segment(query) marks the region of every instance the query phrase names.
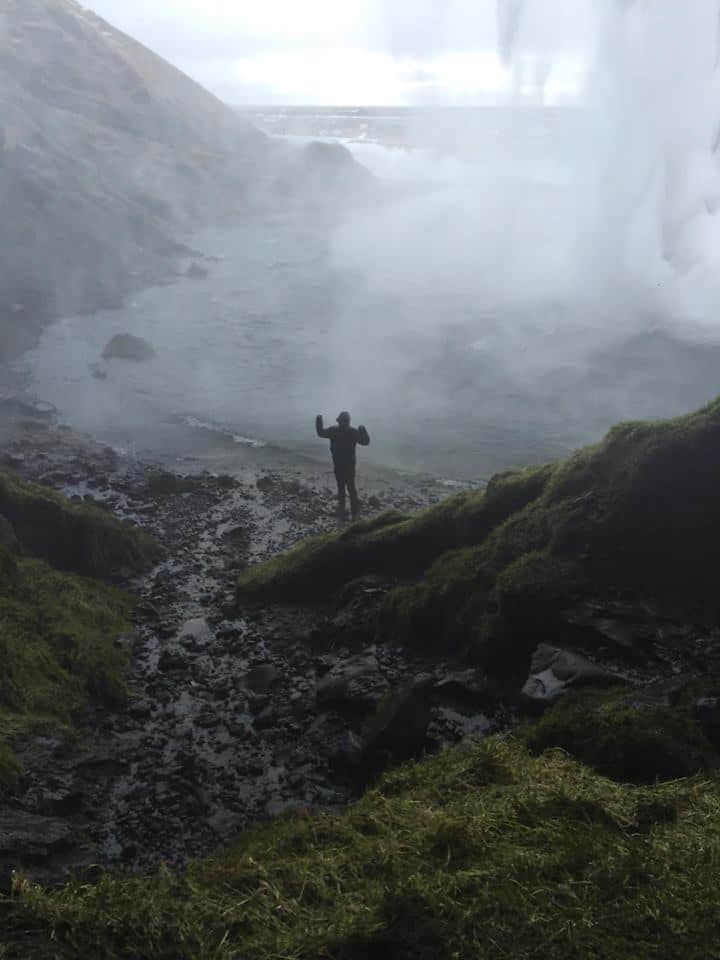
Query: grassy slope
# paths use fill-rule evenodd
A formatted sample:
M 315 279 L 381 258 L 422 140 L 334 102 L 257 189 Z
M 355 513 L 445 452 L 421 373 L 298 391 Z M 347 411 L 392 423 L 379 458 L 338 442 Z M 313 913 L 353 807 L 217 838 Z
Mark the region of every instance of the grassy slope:
M 295 815 L 251 831 L 232 849 L 177 876 L 162 870 L 150 879 L 105 878 L 95 886 L 74 884 L 53 893 L 19 883 L 15 898 L 0 905 L 7 958 L 26 956 L 23 931 L 32 931 L 32 956 L 87 958 L 172 958 L 336 960 L 449 960 L 511 956 L 515 958 L 638 960 L 709 960 L 720 955 L 716 936 L 720 902 L 720 783 L 714 779 L 693 779 L 649 787 L 631 787 L 606 780 L 556 750 L 534 759 L 518 741 L 493 738 L 479 745 L 457 749 L 388 774 L 364 799 L 339 817 Z
M 101 578 L 123 571 L 134 573 L 143 570 L 159 559 L 163 553 L 155 541 L 130 523 L 121 521 L 101 509 L 75 503 L 45 487 L 20 481 L 0 470 L 0 516 L 9 521 L 19 542 L 28 553 L 45 560 L 56 568 Z
M 0 472 L 0 795 L 11 788 L 20 770 L 11 747 L 15 739 L 33 729 L 53 730 L 68 723 L 95 698 L 112 701 L 122 697 L 127 654 L 114 643 L 129 627 L 132 598 L 97 581 L 53 569 L 46 560 L 61 568 L 101 577 L 123 570 L 137 572 L 156 561 L 163 552 L 151 538 L 131 525 L 119 521 L 100 510 L 74 504 L 48 489 L 21 482 Z
M 718 607 L 715 572 L 720 562 L 720 399 L 696 413 L 667 422 L 621 424 L 600 443 L 580 451 L 560 464 L 495 477 L 485 494 L 464 494 L 408 520 L 395 517 L 376 529 L 355 526 L 343 533 L 302 543 L 290 553 L 244 574 L 238 585 L 238 597 L 323 598 L 354 575 L 379 570 L 416 581 L 390 593 L 380 621 L 380 638 L 411 644 L 436 645 L 448 650 L 468 650 L 487 658 L 531 631 L 536 643 L 545 619 L 589 583 L 595 591 L 623 588 Z

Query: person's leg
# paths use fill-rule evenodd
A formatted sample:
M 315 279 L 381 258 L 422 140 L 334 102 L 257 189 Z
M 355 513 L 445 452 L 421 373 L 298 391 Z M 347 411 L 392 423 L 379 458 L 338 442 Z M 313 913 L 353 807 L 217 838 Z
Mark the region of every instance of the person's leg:
M 345 514 L 346 510 L 346 484 L 347 480 L 345 472 L 342 468 L 335 467 L 335 475 L 337 484 L 338 496 L 338 514 Z
M 351 511 L 353 518 L 358 515 L 360 508 L 360 503 L 355 480 L 355 467 L 353 466 L 348 470 L 347 479 L 347 485 L 350 498 Z

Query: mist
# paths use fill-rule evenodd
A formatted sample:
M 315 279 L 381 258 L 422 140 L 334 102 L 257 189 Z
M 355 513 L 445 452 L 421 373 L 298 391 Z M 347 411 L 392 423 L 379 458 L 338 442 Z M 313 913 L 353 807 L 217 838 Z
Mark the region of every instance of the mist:
M 308 452 L 314 413 L 350 408 L 357 419 L 376 425 L 372 455 L 382 463 L 466 477 L 563 454 L 579 443 L 596 439 L 618 418 L 675 415 L 715 396 L 720 337 L 717 320 L 720 295 L 718 196 L 718 0 L 699 0 L 686 10 L 667 0 L 652 4 L 579 0 L 571 12 L 554 0 L 499 0 L 492 22 L 499 82 L 491 105 L 473 106 L 463 94 L 430 86 L 403 115 L 402 145 L 333 134 L 375 178 L 374 190 L 357 193 L 341 183 L 330 189 L 323 173 L 297 193 L 297 169 L 310 136 L 271 136 L 278 150 L 266 172 L 263 199 L 220 230 L 184 233 L 190 247 L 216 258 L 207 278 L 137 293 L 121 311 L 97 311 L 90 336 L 81 317 L 51 328 L 30 363 L 39 391 L 84 428 L 119 441 L 153 443 L 147 432 L 177 421 L 206 423 L 240 437 Z M 96 378 L 91 371 L 110 335 L 128 331 L 148 338 L 158 358 L 142 368 L 113 363 Z M 472 22 L 464 5 L 451 5 L 431 33 L 413 35 L 413 50 L 438 63 Z M 397 22 L 388 20 L 387 50 L 397 43 Z M 486 40 L 488 17 L 474 24 Z

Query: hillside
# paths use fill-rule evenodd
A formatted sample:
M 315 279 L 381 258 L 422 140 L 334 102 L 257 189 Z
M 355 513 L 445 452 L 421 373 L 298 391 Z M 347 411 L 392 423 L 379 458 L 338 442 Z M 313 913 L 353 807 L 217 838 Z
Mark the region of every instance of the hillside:
M 270 824 L 258 824 L 216 853 L 185 866 L 77 877 L 58 889 L 43 888 L 17 872 L 0 902 L 0 953 L 5 957 L 230 958 L 478 958 L 545 956 L 707 960 L 717 927 L 720 646 L 715 578 L 720 520 L 719 400 L 697 412 L 668 422 L 619 424 L 603 441 L 559 463 L 494 477 L 485 493 L 465 493 L 409 517 L 395 510 L 310 541 L 240 575 L 237 593 L 248 621 L 263 620 L 262 638 L 310 656 L 319 679 L 289 695 L 269 661 L 252 672 L 259 685 L 254 724 L 259 742 L 267 742 L 274 684 L 292 713 L 293 738 L 315 750 L 314 731 L 355 698 L 333 770 L 365 764 L 363 799 L 342 809 L 295 802 Z M 68 717 L 46 706 L 59 700 L 80 708 L 98 694 L 120 695 L 124 652 L 107 644 L 128 616 L 127 599 L 101 585 L 49 570 L 44 561 L 79 572 L 134 557 L 134 570 L 155 553 L 150 542 L 127 527 L 29 484 L 3 477 L 0 487 L 7 569 L 0 648 L 9 682 L 1 693 L 6 748 L 0 755 L 0 779 L 11 793 L 23 775 L 9 748 L 26 725 L 67 723 Z M 500 701 L 513 705 L 498 735 L 467 734 L 456 747 L 439 751 L 428 730 L 431 700 L 442 695 L 476 713 Z M 481 668 L 446 674 L 440 681 L 420 670 L 407 682 L 362 686 L 372 674 L 357 664 L 399 647 L 439 659 L 470 657 Z M 161 651 L 183 683 L 201 675 L 166 640 Z M 240 673 L 249 635 L 232 630 L 232 676 Z M 27 515 L 44 515 L 47 543 L 33 539 Z M 68 540 L 87 546 L 71 557 L 49 549 Z M 32 602 L 43 602 L 42 634 L 33 629 Z M 232 726 L 230 743 L 240 751 L 248 730 Z M 323 702 L 323 718 L 305 714 L 312 701 Z M 311 613 L 322 609 L 336 615 L 323 626 Z M 222 684 L 220 703 L 228 699 L 233 684 Z M 148 793 L 145 780 L 132 804 Z
M 273 142 L 171 65 L 72 0 L 0 0 L 0 245 L 0 357 L 23 350 L 46 320 L 68 312 L 81 312 L 116 303 L 126 291 L 165 277 L 177 251 L 176 236 L 205 225 L 238 217 L 275 200 L 279 177 L 283 201 L 287 203 L 288 148 Z M 289 171 L 300 180 L 309 176 L 299 161 Z

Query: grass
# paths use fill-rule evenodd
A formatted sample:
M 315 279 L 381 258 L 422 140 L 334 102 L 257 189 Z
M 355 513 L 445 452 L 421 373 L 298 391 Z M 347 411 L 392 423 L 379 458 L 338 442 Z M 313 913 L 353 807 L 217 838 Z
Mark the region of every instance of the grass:
M 56 731 L 64 727 L 92 701 L 119 702 L 124 696 L 123 676 L 127 662 L 127 653 L 114 642 L 128 629 L 133 600 L 129 595 L 92 580 L 55 571 L 41 560 L 13 556 L 0 547 L 0 753 L 0 795 L 12 788 L 20 770 L 12 748 L 14 741 L 32 730 Z
M 164 552 L 152 538 L 129 523 L 121 522 L 100 509 L 75 504 L 49 489 L 21 481 L 0 470 L 0 796 L 11 791 L 21 771 L 12 745 L 31 731 L 71 733 L 71 722 L 94 701 L 117 702 L 124 697 L 123 675 L 127 664 L 127 652 L 115 642 L 128 629 L 133 601 L 128 595 L 89 578 L 140 572 L 156 562 Z M 87 577 L 60 571 L 74 571 Z
M 482 539 L 499 523 L 540 494 L 552 470 L 548 466 L 498 475 L 492 479 L 485 491 L 459 494 L 432 508 L 411 516 L 395 511 L 389 511 L 373 518 L 355 523 L 339 533 L 309 538 L 286 553 L 248 570 L 238 581 L 239 599 L 321 600 L 326 598 L 349 580 L 370 572 L 386 572 L 396 576 L 406 576 L 420 573 L 439 555 L 451 549 L 470 545 Z
M 653 686 L 639 692 L 620 683 L 608 689 L 585 689 L 568 694 L 546 712 L 537 724 L 527 729 L 524 734 L 531 751 L 538 753 L 553 747 L 562 748 L 600 773 L 618 780 L 640 783 L 686 777 L 701 771 L 715 771 L 720 765 L 720 756 L 695 717 L 693 707 L 698 695 L 718 695 L 720 684 L 715 680 L 679 683 L 669 699 L 654 694 Z
M 395 516 L 369 530 L 357 525 L 341 534 L 306 542 L 287 554 L 245 573 L 238 584 L 238 597 L 270 596 L 282 599 L 325 599 L 344 582 L 362 573 L 383 572 L 402 581 L 389 595 L 379 622 L 379 639 L 440 649 L 446 654 L 466 653 L 502 671 L 510 661 L 525 667 L 529 649 L 546 638 L 557 638 L 559 608 L 585 592 L 612 594 L 618 588 L 686 605 L 697 604 L 720 616 L 715 571 L 720 563 L 720 399 L 694 414 L 662 422 L 620 424 L 600 442 L 557 464 L 494 477 L 485 493 L 459 495 L 410 519 Z
M 76 504 L 48 488 L 19 480 L 0 470 L 0 516 L 11 525 L 13 534 L 27 553 L 43 559 L 56 568 L 101 578 L 123 573 L 131 575 L 147 569 L 161 558 L 163 551 L 151 537 L 130 523 L 119 520 L 103 510 L 90 506 Z M 0 544 L 10 535 L 6 529 Z
M 711 960 L 718 957 L 717 918 L 720 913 L 720 785 L 715 778 L 694 778 L 648 787 L 627 786 L 605 779 L 556 749 L 534 758 L 518 740 L 494 738 L 403 767 L 389 774 L 357 804 L 338 817 L 295 814 L 249 831 L 233 848 L 178 875 L 162 869 L 150 878 L 105 877 L 96 885 L 74 883 L 52 892 L 18 881 L 13 897 L 0 904 L 5 960 L 27 956 L 108 960 L 210 960 L 379 960 L 482 960 L 497 957 L 596 960 Z

